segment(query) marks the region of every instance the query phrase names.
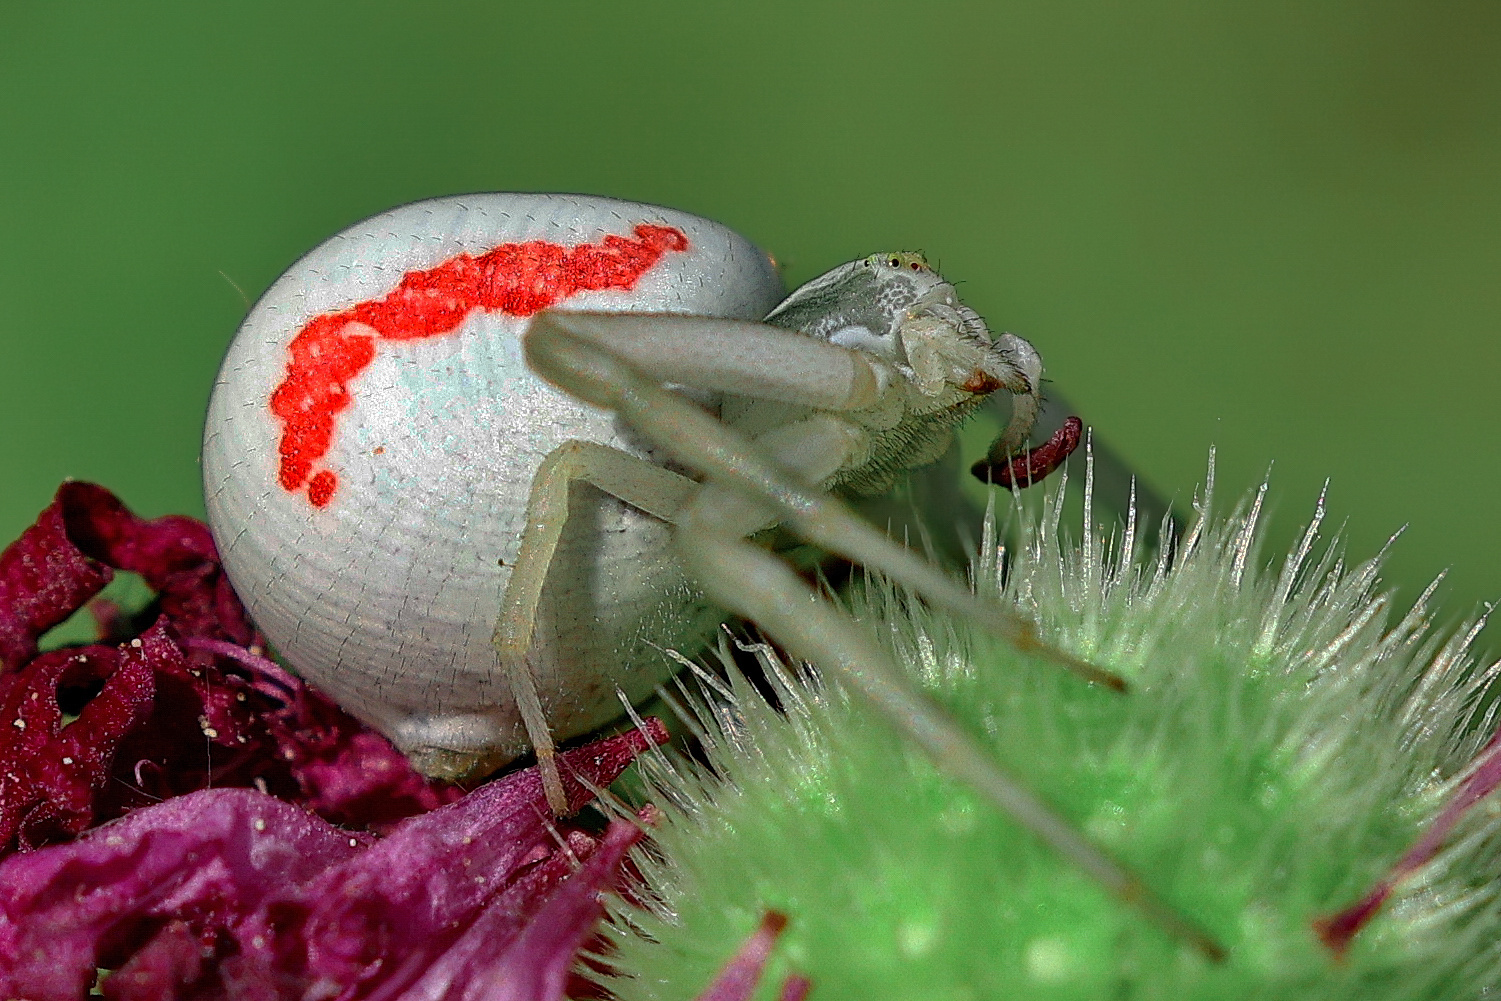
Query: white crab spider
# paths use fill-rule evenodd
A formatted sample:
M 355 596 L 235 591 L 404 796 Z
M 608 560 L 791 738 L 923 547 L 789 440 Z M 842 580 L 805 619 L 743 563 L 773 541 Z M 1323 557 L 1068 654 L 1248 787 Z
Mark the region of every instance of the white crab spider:
M 746 464 L 763 455 L 795 483 L 868 494 L 889 490 L 896 475 L 934 460 L 948 448 L 952 427 L 988 394 L 1003 387 L 1019 398 L 1005 436 L 1022 440 L 1035 417 L 1041 359 L 1027 342 L 1008 333 L 993 341 L 981 318 L 958 301 L 953 288 L 914 254 L 885 254 L 846 264 L 795 291 L 761 323 L 668 314 L 545 312 L 532 321 L 524 338 L 530 368 L 579 399 L 613 410 L 689 469 L 716 481 L 739 483 L 738 490 L 706 485 L 653 463 L 592 442 L 566 441 L 544 460 L 533 479 L 525 535 L 494 637 L 541 758 L 551 757 L 540 702 L 529 695 L 534 622 L 558 539 L 566 526 L 570 485 L 580 480 L 678 527 L 678 556 L 719 605 L 758 621 L 764 617 L 745 596 L 770 587 L 763 575 L 734 580 L 757 565 L 760 548 L 736 543 L 731 556 L 719 547 L 720 535 L 735 541 L 785 520 L 812 541 L 871 566 L 885 569 L 957 611 L 981 615 L 1015 642 L 1030 642 L 1030 625 L 1003 609 L 986 609 L 941 574 L 837 509 L 811 523 L 806 497 L 791 513 L 762 495 L 786 489 Z M 717 418 L 660 387 L 664 382 L 718 394 Z M 1096 681 L 1115 681 L 1112 676 L 1049 651 Z
M 582 196 L 482 195 L 420 202 L 373 218 L 324 243 L 287 272 L 252 311 L 227 355 L 211 404 L 203 457 L 210 520 L 232 581 L 269 638 L 300 672 L 387 735 L 430 775 L 483 772 L 535 746 L 553 803 L 560 802 L 552 742 L 604 723 L 618 688 L 637 700 L 671 671 L 658 646 L 690 649 L 720 617 L 698 588 L 874 702 L 917 744 L 1158 924 L 1214 953 L 1214 945 L 1010 777 L 942 710 L 907 685 L 876 643 L 748 535 L 778 523 L 1099 682 L 1114 677 L 1038 643 L 1027 620 L 970 592 L 850 514 L 825 489 L 877 492 L 947 449 L 953 426 L 987 395 L 1005 388 L 1014 406 L 992 458 L 1019 451 L 1037 415 L 1042 360 L 1024 339 L 991 333 L 918 255 L 884 254 L 843 265 L 781 300 L 780 282 L 765 255 L 725 227 L 673 210 Z

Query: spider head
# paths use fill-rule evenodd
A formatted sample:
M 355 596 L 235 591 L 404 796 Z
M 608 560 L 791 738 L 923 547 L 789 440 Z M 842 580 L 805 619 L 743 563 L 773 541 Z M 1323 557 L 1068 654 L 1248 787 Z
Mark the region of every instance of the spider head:
M 891 251 L 844 264 L 798 288 L 765 318 L 767 322 L 874 355 L 895 368 L 908 380 L 917 396 L 936 402 L 986 395 L 1003 388 L 1016 395 L 1036 396 L 1042 368 L 1040 357 L 1027 341 L 1010 334 L 992 335 L 983 318 L 960 301 L 955 286 L 931 268 L 921 253 Z
M 765 322 L 871 355 L 901 379 L 906 391 L 885 398 L 881 406 L 861 418 L 874 434 L 872 456 L 867 465 L 846 472 L 842 485 L 862 494 L 887 490 L 896 471 L 933 461 L 949 446 L 952 426 L 969 414 L 983 398 L 1003 388 L 1010 393 L 1010 415 L 996 445 L 1007 455 L 1024 446 L 1040 408 L 1041 357 L 1027 341 L 1012 334 L 993 335 L 983 319 L 959 299 L 956 287 L 931 268 L 921 253 L 897 252 L 874 255 L 844 264 L 798 288 L 766 317 Z

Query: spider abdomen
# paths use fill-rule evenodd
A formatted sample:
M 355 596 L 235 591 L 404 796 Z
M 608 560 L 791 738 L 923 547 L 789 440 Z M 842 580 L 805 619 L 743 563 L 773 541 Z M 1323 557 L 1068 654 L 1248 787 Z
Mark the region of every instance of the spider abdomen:
M 765 254 L 726 227 L 674 210 L 587 196 L 482 193 L 414 203 L 371 218 L 326 241 L 290 268 L 252 309 L 225 358 L 210 404 L 203 454 L 208 514 L 230 578 L 271 643 L 300 672 L 431 770 L 445 773 L 503 761 L 529 746 L 490 640 L 521 541 L 533 475 L 545 455 L 570 438 L 592 441 L 647 458 L 651 453 L 611 415 L 559 393 L 530 373 L 518 340 L 530 316 L 545 308 L 670 312 L 757 319 L 781 300 L 783 285 Z M 616 684 L 637 698 L 670 673 L 671 665 L 654 646 L 688 645 L 713 616 L 670 556 L 667 525 L 591 488 L 580 486 L 538 612 L 534 672 L 555 730 L 561 737 L 590 729 L 617 713 Z

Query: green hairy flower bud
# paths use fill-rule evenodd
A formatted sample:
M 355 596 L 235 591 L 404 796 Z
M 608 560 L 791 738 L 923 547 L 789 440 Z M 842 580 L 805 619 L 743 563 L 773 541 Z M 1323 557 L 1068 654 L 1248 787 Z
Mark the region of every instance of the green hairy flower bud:
M 644 759 L 648 796 L 664 813 L 640 862 L 649 891 L 612 926 L 609 988 L 624 999 L 693 997 L 771 914 L 787 917 L 755 997 L 774 998 L 785 983 L 810 983 L 813 998 L 1320 998 L 1472 998 L 1501 982 L 1501 805 L 1485 796 L 1496 783 L 1484 689 L 1496 671 L 1479 667 L 1468 653 L 1478 622 L 1445 636 L 1430 628 L 1430 587 L 1407 612 L 1395 611 L 1378 578 L 1381 557 L 1348 564 L 1338 543 L 1320 543 L 1323 497 L 1299 545 L 1271 567 L 1260 556 L 1262 493 L 1224 517 L 1210 513 L 1211 475 L 1190 527 L 1171 552 L 1143 551 L 1134 518 L 1112 536 L 1064 531 L 1061 483 L 1036 517 L 1016 512 L 1012 546 L 999 546 L 992 517 L 972 578 L 1037 619 L 1043 639 L 1128 679 L 1127 696 L 1083 683 L 873 580 L 846 598 L 854 615 L 873 625 L 914 678 L 988 744 L 999 761 L 1225 948 L 1220 964 L 1158 930 L 908 746 L 855 699 L 758 649 L 778 710 L 734 669 L 727 685 L 706 675 L 674 700 L 700 740 L 707 765 L 659 754 Z

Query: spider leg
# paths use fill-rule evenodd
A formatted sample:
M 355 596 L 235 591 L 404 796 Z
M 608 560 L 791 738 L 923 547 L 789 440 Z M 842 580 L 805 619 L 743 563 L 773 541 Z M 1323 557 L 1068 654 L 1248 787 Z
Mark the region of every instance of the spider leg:
M 1124 679 L 1041 641 L 1032 621 L 1000 603 L 981 599 L 924 559 L 860 520 L 839 500 L 787 474 L 743 447 L 744 439 L 710 414 L 659 385 L 665 381 L 749 394 L 752 387 L 766 398 L 833 411 L 869 407 L 878 391 L 876 376 L 855 352 L 771 327 L 743 322 L 679 316 L 543 312 L 534 319 L 524 340 L 528 362 L 537 373 L 580 399 L 613 410 L 684 463 L 708 477 L 770 504 L 775 514 L 809 541 L 894 579 L 933 604 L 967 618 L 1019 648 L 1053 662 L 1091 682 L 1124 692 Z M 731 360 L 739 358 L 759 367 L 775 357 L 774 372 L 762 367 L 737 382 Z M 675 352 L 680 367 L 675 371 L 657 355 Z M 617 319 L 632 336 L 618 336 Z M 816 381 L 827 373 L 833 385 Z M 736 341 L 741 336 L 750 340 L 750 348 Z M 643 372 L 642 357 L 652 360 Z
M 799 657 L 812 661 L 866 700 L 931 757 L 941 770 L 974 788 L 1121 901 L 1142 911 L 1159 927 L 1216 960 L 1223 958 L 1223 950 L 1212 938 L 1155 895 L 1140 879 L 1098 847 L 1007 771 L 943 707 L 912 687 L 889 657 L 855 621 L 813 591 L 779 558 L 723 529 L 718 512 L 728 492 L 710 484 L 679 514 L 678 529 L 682 558 L 715 601 L 758 624 Z
M 569 440 L 547 455 L 534 477 L 528 501 L 522 545 L 508 581 L 492 640 L 537 758 L 548 802 L 555 815 L 567 814 L 567 803 L 555 760 L 555 748 L 529 659 L 538 606 L 568 514 L 568 495 L 573 482 L 583 481 L 669 523 L 698 486 L 694 481 L 622 451 L 592 442 Z
M 970 734 L 929 697 L 913 690 L 890 659 L 855 622 L 806 586 L 781 560 L 743 539 L 751 514 L 779 516 L 812 541 L 880 571 L 937 604 L 982 621 L 992 620 L 997 610 L 847 512 L 837 501 L 801 483 L 721 422 L 590 339 L 568 331 L 560 314 L 542 314 L 532 325 L 525 344 L 529 364 L 544 377 L 587 402 L 612 409 L 710 481 L 676 514 L 681 558 L 713 598 L 759 624 L 799 656 L 812 660 L 870 703 L 949 774 L 967 782 L 1126 904 L 1136 908 L 1166 932 L 1190 943 L 1211 959 L 1223 959 L 1222 948 L 1000 767 Z M 1008 610 L 1001 631 L 1024 649 L 1041 647 L 1030 625 Z M 777 451 L 795 452 L 785 440 Z

